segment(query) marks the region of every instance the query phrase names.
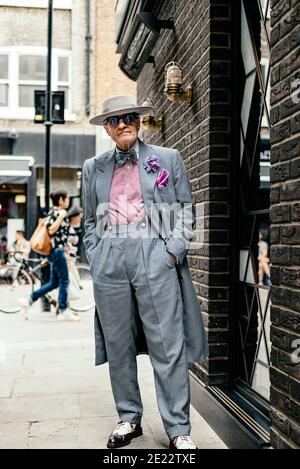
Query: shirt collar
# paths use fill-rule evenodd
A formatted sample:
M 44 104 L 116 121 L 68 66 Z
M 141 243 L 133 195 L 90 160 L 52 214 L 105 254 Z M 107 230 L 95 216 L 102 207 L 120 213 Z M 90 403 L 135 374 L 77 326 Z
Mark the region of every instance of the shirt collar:
M 131 149 L 129 150 L 134 149 L 136 151 L 137 159 L 139 159 L 139 143 L 138 138 L 135 143 Z M 115 150 L 116 152 L 120 152 L 121 150 L 116 147 Z

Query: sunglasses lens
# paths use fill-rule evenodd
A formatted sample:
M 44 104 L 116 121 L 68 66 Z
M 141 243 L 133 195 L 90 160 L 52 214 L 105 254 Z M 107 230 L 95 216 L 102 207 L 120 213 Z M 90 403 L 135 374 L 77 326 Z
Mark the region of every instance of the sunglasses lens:
M 109 117 L 107 120 L 109 124 L 109 125 L 114 126 L 118 125 L 119 120 L 118 117 Z
M 125 124 L 132 124 L 135 120 L 135 116 L 132 114 L 127 114 L 123 116 L 123 117 Z
M 119 116 L 115 116 L 107 118 L 107 123 L 111 126 L 116 127 L 119 123 L 121 118 L 126 125 L 131 124 L 135 122 L 137 118 L 137 115 L 133 114 L 124 114 L 126 115 Z

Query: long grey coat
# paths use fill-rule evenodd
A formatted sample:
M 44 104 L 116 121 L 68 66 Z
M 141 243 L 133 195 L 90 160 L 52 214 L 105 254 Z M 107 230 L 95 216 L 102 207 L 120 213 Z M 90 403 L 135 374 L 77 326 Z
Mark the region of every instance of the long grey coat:
M 183 304 L 183 320 L 187 355 L 189 363 L 205 358 L 208 354 L 207 341 L 198 300 L 193 285 L 186 257 L 189 236 L 182 234 L 182 227 L 185 222 L 183 203 L 191 206 L 192 202 L 191 190 L 187 174 L 178 150 L 143 144 L 139 139 L 140 152 L 139 157 L 140 180 L 145 210 L 151 224 L 159 233 L 166 243 L 167 250 L 175 255 L 178 260 L 177 271 L 181 289 Z M 83 188 L 85 223 L 84 243 L 89 263 L 93 258 L 93 254 L 108 222 L 108 205 L 111 185 L 115 162 L 113 150 L 86 160 L 83 167 Z M 151 155 L 158 156 L 160 167 L 169 171 L 169 179 L 167 187 L 158 189 L 156 182 L 158 172 L 147 173 L 143 166 L 144 159 Z M 96 309 L 95 320 L 96 366 L 107 362 L 107 358 L 103 333 L 100 320 Z M 147 348 L 141 322 L 139 322 L 137 347 L 139 353 L 147 353 Z M 174 219 L 170 223 L 166 207 L 172 204 L 176 207 Z M 167 204 L 158 213 L 157 204 Z

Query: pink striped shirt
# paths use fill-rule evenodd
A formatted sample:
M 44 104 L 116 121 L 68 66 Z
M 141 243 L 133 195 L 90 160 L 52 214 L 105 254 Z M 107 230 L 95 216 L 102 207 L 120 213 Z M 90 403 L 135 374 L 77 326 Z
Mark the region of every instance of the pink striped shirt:
M 138 163 L 128 161 L 122 166 L 120 166 L 116 163 L 115 165 L 109 199 L 109 218 L 111 224 L 122 224 L 135 223 L 141 221 L 144 217 L 144 209 L 143 198 L 141 189 L 139 167 Z M 138 157 L 139 157 L 139 146 L 137 141 L 133 148 L 135 149 Z

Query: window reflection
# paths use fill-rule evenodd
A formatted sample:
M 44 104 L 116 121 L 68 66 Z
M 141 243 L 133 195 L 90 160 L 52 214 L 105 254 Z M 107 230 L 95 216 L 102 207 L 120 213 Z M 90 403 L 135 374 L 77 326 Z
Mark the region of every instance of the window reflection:
M 258 277 L 259 285 L 271 286 L 270 271 L 269 245 L 269 230 L 265 227 L 260 227 L 258 234 Z
M 270 258 L 269 254 L 270 246 L 269 214 L 270 200 L 270 120 L 269 116 L 270 100 L 270 43 L 269 0 L 241 0 L 241 35 L 240 76 L 242 85 L 241 94 L 240 125 L 240 150 L 239 191 L 240 197 L 238 201 L 239 207 L 239 281 L 237 316 L 238 322 L 238 337 L 237 380 L 249 386 L 266 399 L 269 399 L 270 331 Z

